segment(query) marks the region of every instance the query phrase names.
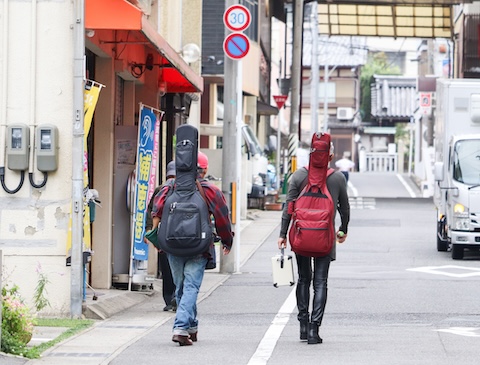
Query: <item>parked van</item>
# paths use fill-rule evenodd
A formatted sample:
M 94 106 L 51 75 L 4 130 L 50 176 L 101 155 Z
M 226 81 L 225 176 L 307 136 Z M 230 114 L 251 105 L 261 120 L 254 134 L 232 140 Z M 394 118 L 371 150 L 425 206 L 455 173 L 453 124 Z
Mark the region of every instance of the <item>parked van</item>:
M 245 188 L 248 200 L 251 202 L 247 205 L 251 205 L 253 199 L 263 199 L 266 194 L 267 184 L 268 160 L 263 147 L 260 143 L 249 125 L 244 124 L 241 128 L 242 132 L 242 174 L 241 178 L 245 178 Z M 208 174 L 212 175 L 219 178 L 223 177 L 222 166 L 222 149 L 205 149 L 201 148 L 201 151 L 205 153 L 216 164 L 210 164 Z M 213 125 L 200 124 L 200 135 L 219 136 L 223 136 L 223 124 Z

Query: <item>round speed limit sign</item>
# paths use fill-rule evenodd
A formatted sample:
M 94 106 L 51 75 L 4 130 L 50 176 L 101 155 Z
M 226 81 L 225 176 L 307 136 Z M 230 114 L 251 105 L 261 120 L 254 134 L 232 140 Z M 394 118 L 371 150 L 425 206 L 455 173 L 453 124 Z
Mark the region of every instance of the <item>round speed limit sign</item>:
M 224 16 L 224 23 L 226 27 L 230 30 L 234 32 L 240 32 L 248 28 L 251 22 L 251 15 L 249 11 L 245 6 L 241 5 L 232 5 L 225 11 Z

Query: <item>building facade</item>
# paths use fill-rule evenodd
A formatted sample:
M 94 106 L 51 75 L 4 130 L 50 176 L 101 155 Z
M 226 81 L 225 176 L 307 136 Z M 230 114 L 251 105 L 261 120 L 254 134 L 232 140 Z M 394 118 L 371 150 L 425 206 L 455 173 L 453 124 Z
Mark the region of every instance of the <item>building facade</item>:
M 3 30 L 0 37 L 0 144 L 0 172 L 3 188 L 0 192 L 0 248 L 3 254 L 3 284 L 18 285 L 22 296 L 31 304 L 39 270 L 48 277 L 47 296 L 51 306 L 44 309 L 45 314 L 66 315 L 71 311 L 71 268 L 67 265 L 73 191 L 72 174 L 74 156 L 74 94 L 84 90 L 74 90 L 75 65 L 73 56 L 75 47 L 73 30 L 80 15 L 76 14 L 77 7 L 83 3 L 85 7 L 85 78 L 102 86 L 88 136 L 85 158 L 88 162 L 89 187 L 97 190 L 102 205 L 95 210 L 95 219 L 91 226 L 91 247 L 84 247 L 91 257 L 86 267 L 86 282 L 97 288 L 111 288 L 117 278 L 124 285 L 124 275 L 129 275 L 130 237 L 130 212 L 127 206 L 128 182 L 134 168 L 131 158 L 123 159 L 126 155 L 131 156 L 136 145 L 140 103 L 164 112 L 160 133 L 158 181 L 162 181 L 165 172 L 162 168 L 173 156 L 173 136 L 176 126 L 187 122 L 198 126 L 200 119 L 200 97 L 203 90 L 203 79 L 200 75 L 200 62 L 189 64 L 182 58 L 183 46 L 193 43 L 201 47 L 202 0 L 163 0 L 153 1 L 131 0 L 86 0 L 82 1 L 29 2 L 3 1 L 0 7 L 0 23 Z M 58 132 L 57 167 L 46 174 L 39 170 L 43 134 L 37 132 L 46 126 Z M 151 251 L 147 270 L 156 275 L 156 255 Z M 24 178 L 27 174 L 31 177 L 29 182 Z

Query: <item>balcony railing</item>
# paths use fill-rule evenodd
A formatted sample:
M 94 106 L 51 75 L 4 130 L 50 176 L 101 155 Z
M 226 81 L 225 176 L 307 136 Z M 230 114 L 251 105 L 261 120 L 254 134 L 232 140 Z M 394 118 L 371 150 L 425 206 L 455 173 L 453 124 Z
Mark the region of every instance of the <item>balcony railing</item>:
M 360 151 L 359 156 L 359 172 L 387 172 L 396 173 L 398 169 L 397 163 L 398 155 L 397 153 L 379 153 Z

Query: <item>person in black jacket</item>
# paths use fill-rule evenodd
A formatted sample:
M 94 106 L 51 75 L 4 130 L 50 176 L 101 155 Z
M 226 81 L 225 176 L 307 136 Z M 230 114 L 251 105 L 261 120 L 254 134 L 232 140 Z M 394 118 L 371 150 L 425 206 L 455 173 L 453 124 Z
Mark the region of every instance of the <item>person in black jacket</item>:
M 317 333 L 323 318 L 327 297 L 327 282 L 330 262 L 336 259 L 336 249 L 335 244 L 329 254 L 323 257 L 307 257 L 296 254 L 298 273 L 298 281 L 296 291 L 298 313 L 297 317 L 300 323 L 300 340 L 307 340 L 310 345 L 324 342 Z M 347 236 L 350 210 L 345 177 L 341 172 L 337 171 L 328 176 L 326 183 L 334 204 L 340 215 L 341 223 L 336 239 L 338 243 L 343 243 Z M 292 217 L 288 212 L 288 204 L 297 198 L 307 183 L 308 171 L 305 167 L 301 167 L 290 177 L 287 196 L 282 216 L 280 235 L 278 242 L 279 249 L 287 247 L 287 231 Z M 314 288 L 313 308 L 309 312 L 310 300 L 310 288 L 313 279 L 313 290 Z M 329 160 L 332 160 L 334 153 L 333 143 L 331 144 Z

